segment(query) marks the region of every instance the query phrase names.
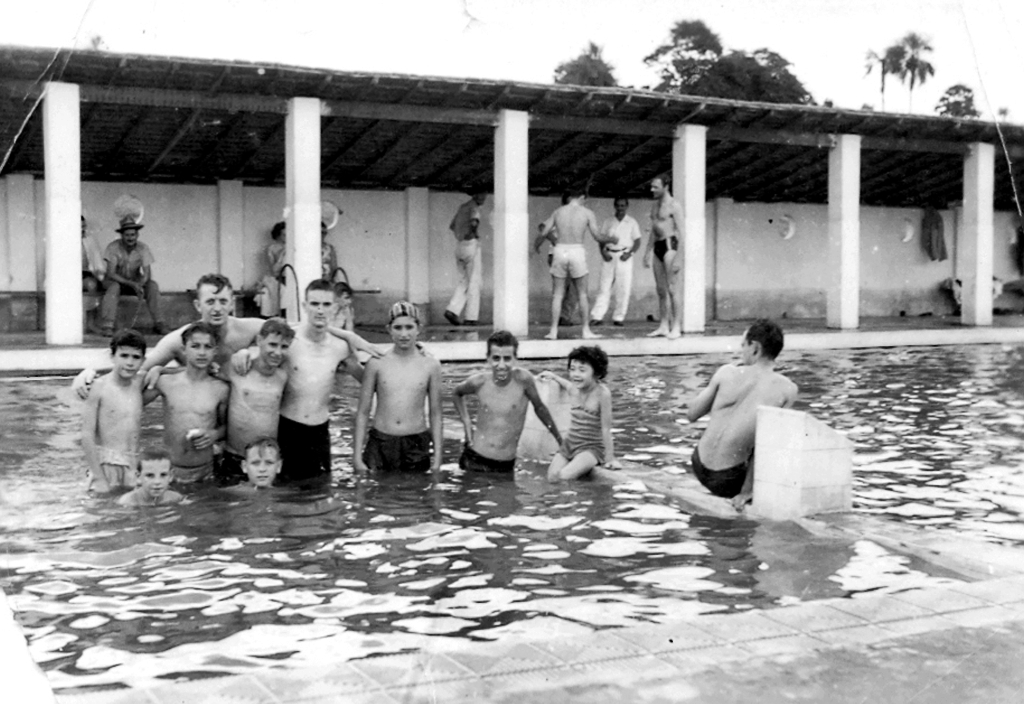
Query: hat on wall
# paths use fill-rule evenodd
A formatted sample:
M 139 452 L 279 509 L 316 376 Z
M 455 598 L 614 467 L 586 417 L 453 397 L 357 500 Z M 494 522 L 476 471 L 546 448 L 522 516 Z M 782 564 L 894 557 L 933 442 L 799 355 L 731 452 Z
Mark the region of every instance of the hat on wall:
M 122 233 L 128 230 L 140 230 L 145 226 L 140 223 L 136 222 L 134 218 L 130 216 L 125 216 L 120 221 L 120 226 L 115 231 L 119 233 Z
M 119 227 L 114 231 L 121 233 L 130 229 L 141 229 L 144 212 L 144 207 L 141 201 L 135 196 L 126 194 L 116 200 L 114 206 L 114 214 L 119 220 Z

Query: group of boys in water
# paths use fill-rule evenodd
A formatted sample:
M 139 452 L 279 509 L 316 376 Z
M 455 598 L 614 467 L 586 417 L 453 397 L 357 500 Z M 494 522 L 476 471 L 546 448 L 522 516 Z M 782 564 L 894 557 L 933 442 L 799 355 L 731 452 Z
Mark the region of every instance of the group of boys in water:
M 344 369 L 361 383 L 353 433 L 355 471 L 438 471 L 442 463 L 442 365 L 417 342 L 423 324 L 417 306 L 403 301 L 391 306 L 387 328 L 394 345 L 385 353 L 355 333 L 332 325 L 339 303 L 334 283 L 315 279 L 305 290 L 302 321 L 293 327 L 278 317 L 267 320 L 235 317 L 229 311 L 234 296 L 228 278 L 211 273 L 198 279 L 195 306 L 201 319 L 168 334 L 147 354 L 146 340 L 134 330 L 118 331 L 111 340 L 112 371 L 98 379 L 94 370 L 83 370 L 73 385 L 85 403 L 82 439 L 91 490 L 99 494 L 128 489 L 117 501 L 126 506 L 176 503 L 184 498 L 169 485 L 187 486 L 215 479 L 240 491 L 259 490 L 277 484 L 317 485 L 331 480 L 329 405 L 336 372 Z M 495 331 L 487 340 L 487 371 L 472 375 L 454 389 L 454 403 L 465 429 L 465 445 L 458 464 L 466 471 L 512 472 L 529 405 L 560 445 L 548 469 L 549 481 L 583 478 L 599 465 L 617 469 L 611 430 L 612 394 L 604 383 L 609 357 L 597 346 L 579 346 L 568 355 L 568 379 L 544 371 L 536 378 L 517 364 L 518 340 L 508 331 Z M 709 490 L 742 508 L 752 495 L 754 427 L 758 405 L 790 406 L 797 387 L 772 368 L 784 342 L 781 328 L 769 320 L 758 320 L 743 335 L 740 364 L 722 366 L 687 409 L 691 422 L 709 413 L 709 424 L 693 454 L 693 472 Z M 143 406 L 158 397 L 163 397 L 163 449 L 139 453 Z M 537 379 L 556 383 L 570 398 L 571 420 L 563 435 L 538 392 Z M 472 395 L 479 399 L 475 424 L 466 403 Z M 367 357 L 365 366 L 355 357 L 357 352 Z

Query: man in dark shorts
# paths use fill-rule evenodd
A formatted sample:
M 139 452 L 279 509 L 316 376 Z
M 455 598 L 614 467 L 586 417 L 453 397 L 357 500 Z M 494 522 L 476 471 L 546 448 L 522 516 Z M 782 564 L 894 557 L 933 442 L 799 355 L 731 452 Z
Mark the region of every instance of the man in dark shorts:
M 331 469 L 331 451 L 329 429 L 329 402 L 339 364 L 352 355 L 352 350 L 345 341 L 329 333 L 328 328 L 336 313 L 337 299 L 333 283 L 320 278 L 307 285 L 303 305 L 305 313 L 288 350 L 288 377 L 282 400 L 277 436 L 283 462 L 279 482 L 329 481 Z M 359 379 L 362 374 L 362 369 L 348 370 Z
M 644 266 L 649 269 L 653 266 L 659 305 L 660 326 L 647 336 L 677 338 L 681 335 L 680 329 L 681 300 L 677 300 L 677 282 L 682 261 L 678 251 L 679 239 L 683 226 L 683 212 L 679 203 L 672 196 L 665 178 L 658 177 L 652 180 L 650 187 L 654 201 L 651 212 L 651 232 L 644 258 Z
M 735 508 L 741 512 L 752 497 L 754 472 L 754 450 L 757 410 L 761 406 L 790 408 L 797 394 L 797 385 L 774 370 L 776 356 L 782 351 L 784 340 L 782 328 L 768 319 L 758 319 L 745 331 L 741 345 L 741 363 L 727 364 L 717 370 L 708 384 L 689 405 L 687 416 L 691 423 L 710 413 L 708 424 L 692 456 L 692 469 L 698 480 L 714 495 L 731 499 Z
M 491 371 L 474 374 L 455 388 L 453 400 L 465 429 L 465 447 L 459 462 L 460 467 L 468 471 L 494 472 L 511 474 L 514 470 L 518 442 L 524 426 L 528 403 L 532 404 L 538 417 L 561 445 L 561 437 L 549 410 L 539 396 L 533 374 L 517 366 L 518 339 L 508 331 L 496 331 L 487 340 L 487 361 Z M 476 395 L 479 403 L 475 429 L 467 407 L 467 396 Z

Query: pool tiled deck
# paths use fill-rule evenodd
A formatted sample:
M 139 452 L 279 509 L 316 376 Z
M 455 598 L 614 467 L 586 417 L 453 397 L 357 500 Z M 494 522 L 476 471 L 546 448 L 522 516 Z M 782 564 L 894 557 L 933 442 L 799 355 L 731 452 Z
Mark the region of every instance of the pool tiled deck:
M 1024 344 L 1024 315 L 996 316 L 991 327 L 964 327 L 957 318 L 938 316 L 910 318 L 863 318 L 858 330 L 836 330 L 827 328 L 823 319 L 780 320 L 786 330 L 786 350 L 810 350 L 970 344 Z M 739 340 L 749 321 L 712 321 L 703 333 L 687 334 L 676 340 L 645 337 L 656 326 L 652 323 L 632 322 L 623 327 L 603 326 L 594 329 L 603 337 L 596 341 L 611 356 L 678 355 L 723 353 L 737 351 Z M 0 335 L 0 373 L 65 372 L 90 367 L 106 367 L 109 363 L 108 339 L 88 334 L 82 346 L 46 346 L 43 333 L 19 333 Z M 482 360 L 485 355 L 485 341 L 492 328 L 485 326 L 470 328 L 436 325 L 427 327 L 421 338 L 435 356 L 445 362 Z M 559 333 L 565 337 L 552 341 L 542 339 L 548 327 L 535 324 L 521 341 L 518 355 L 522 359 L 564 358 L 571 349 L 581 343 L 579 326 L 564 328 Z M 389 340 L 382 329 L 362 325 L 357 331 L 372 342 L 386 344 Z M 149 335 L 149 343 L 153 344 L 160 338 Z
M 732 669 L 748 672 L 786 670 L 799 660 L 803 669 L 821 668 L 826 680 L 835 675 L 836 662 L 885 660 L 888 668 L 901 661 L 906 669 L 896 669 L 903 680 L 920 675 L 922 688 L 934 683 L 933 662 L 945 655 L 952 661 L 989 652 L 986 648 L 997 648 L 1008 658 L 1024 653 L 1024 640 L 1015 635 L 1016 651 L 1001 642 L 1015 633 L 1024 633 L 1024 575 L 940 588 L 851 599 L 835 599 L 738 614 L 706 615 L 687 620 L 598 631 L 585 636 L 475 643 L 441 651 L 430 650 L 347 661 L 343 657 L 332 667 L 288 671 L 271 667 L 251 674 L 171 684 L 154 688 L 57 693 L 61 704 L 276 704 L 478 702 L 574 702 L 865 701 L 833 690 L 826 699 L 785 696 L 766 689 L 763 677 L 730 684 L 732 698 L 722 698 L 719 679 Z M 875 664 L 875 702 L 908 701 L 887 696 L 886 669 Z M 918 701 L 1012 701 L 1001 697 L 940 699 L 938 690 Z M 920 661 L 920 652 L 937 648 L 930 662 Z M 789 685 L 807 687 L 797 676 Z M 989 682 L 994 687 L 1013 683 Z

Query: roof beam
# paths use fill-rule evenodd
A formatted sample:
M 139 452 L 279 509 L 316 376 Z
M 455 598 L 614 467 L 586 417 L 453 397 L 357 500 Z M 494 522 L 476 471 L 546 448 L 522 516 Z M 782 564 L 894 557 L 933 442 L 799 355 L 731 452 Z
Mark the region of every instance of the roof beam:
M 418 180 L 428 186 L 446 173 L 455 165 L 473 154 L 489 145 L 493 145 L 493 135 L 475 140 L 465 149 L 446 161 L 440 166 Z M 460 188 L 469 188 L 475 185 L 467 182 Z
M 638 145 L 631 148 L 625 152 L 609 158 L 596 167 L 590 174 L 587 179 L 581 179 L 572 185 L 580 185 L 587 180 L 591 180 L 598 174 L 608 169 L 619 162 L 625 161 L 637 154 L 643 151 L 656 142 L 663 141 L 658 137 L 649 137 Z
M 173 150 L 189 131 L 191 131 L 202 114 L 202 109 L 196 109 L 191 114 L 182 124 L 165 146 L 158 156 L 151 162 L 145 173 L 147 176 L 153 173 L 163 161 Z
M 451 133 L 445 133 L 441 138 L 433 143 L 425 150 L 419 154 L 411 157 L 403 167 L 396 173 L 391 176 L 388 182 L 391 185 L 398 183 L 414 168 L 419 164 L 427 163 L 438 154 L 446 150 L 444 149 L 454 137 Z
M 243 112 L 235 114 L 211 141 L 212 146 L 202 152 L 199 156 L 195 158 L 194 163 L 201 165 L 205 165 L 208 160 L 212 159 L 226 142 L 236 127 L 244 122 L 249 113 Z
M 732 188 L 737 188 L 739 192 L 744 194 L 758 191 L 764 183 L 775 181 L 780 173 L 788 173 L 795 167 L 799 168 L 814 159 L 823 158 L 817 151 L 802 151 L 786 161 L 752 178 L 747 178 L 746 172 L 737 179 L 733 179 L 726 191 L 735 192 Z M 733 187 L 733 183 L 739 185 Z
M 115 146 L 111 149 L 98 160 L 99 165 L 97 172 L 102 174 L 110 171 L 111 167 L 122 152 L 127 142 L 138 126 L 148 115 L 150 111 L 148 108 L 143 108 L 137 112 L 135 116 L 128 124 L 119 136 L 115 143 Z
M 392 155 L 399 145 L 408 137 L 413 134 L 423 126 L 420 124 L 412 124 L 400 129 L 400 133 L 386 145 L 380 148 L 368 157 L 363 165 L 355 172 L 349 175 L 348 178 L 353 181 L 357 179 L 372 168 Z
M 778 154 L 770 150 L 766 150 L 760 157 L 749 163 L 743 168 L 735 170 L 732 175 L 724 178 L 716 184 L 720 192 L 728 193 L 731 189 L 749 179 L 751 174 L 758 173 L 762 173 L 761 168 L 778 160 Z M 801 152 L 785 162 L 781 165 L 786 166 L 806 156 L 810 152 Z
M 266 146 L 272 142 L 276 142 L 285 130 L 286 120 L 282 118 L 278 124 L 261 140 L 259 145 L 249 151 L 243 159 L 239 160 L 238 164 L 228 171 L 226 180 L 233 180 L 237 179 L 262 151 Z
M 366 127 L 358 132 L 355 136 L 349 139 L 330 156 L 321 168 L 321 174 L 325 174 L 333 170 L 342 159 L 353 147 L 378 126 L 379 122 L 375 120 Z

